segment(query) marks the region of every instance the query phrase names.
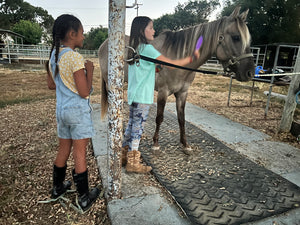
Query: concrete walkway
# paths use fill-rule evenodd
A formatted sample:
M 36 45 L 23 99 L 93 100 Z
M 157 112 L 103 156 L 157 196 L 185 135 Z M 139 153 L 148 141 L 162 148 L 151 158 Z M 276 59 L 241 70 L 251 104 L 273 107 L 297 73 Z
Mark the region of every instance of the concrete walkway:
M 256 130 L 232 121 L 191 104 L 187 102 L 186 107 L 186 120 L 208 133 L 251 160 L 280 175 L 286 179 L 300 186 L 300 149 L 294 147 L 283 143 L 269 141 L 269 136 Z M 121 199 L 108 202 L 108 212 L 112 225 L 142 225 L 172 225 L 190 225 L 189 221 L 184 215 L 175 202 L 171 200 L 171 196 L 152 181 L 148 182 L 151 176 L 138 174 L 127 174 L 123 168 L 122 173 L 122 192 L 123 198 Z M 100 121 L 100 104 L 94 104 L 93 119 L 96 131 L 96 135 L 92 140 L 95 156 L 97 159 L 100 174 L 104 187 L 107 188 L 107 121 Z M 300 224 L 300 208 L 289 211 L 290 212 L 265 219 L 250 224 L 257 225 L 274 224 L 278 225 L 291 224 Z M 176 114 L 175 103 L 168 103 L 165 109 Z

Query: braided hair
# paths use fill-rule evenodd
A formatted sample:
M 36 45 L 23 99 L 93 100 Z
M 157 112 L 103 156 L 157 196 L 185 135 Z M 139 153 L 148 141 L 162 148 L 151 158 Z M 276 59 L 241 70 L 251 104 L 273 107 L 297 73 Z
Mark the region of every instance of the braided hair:
M 138 16 L 137 18 L 136 16 L 132 22 L 130 35 L 129 46 L 130 46 L 135 49 L 141 44 L 148 44 L 148 42 L 145 36 L 145 29 L 148 25 L 150 21 L 152 21 L 149 17 L 143 16 Z M 128 59 L 132 59 L 134 55 L 132 54 L 134 54 L 131 50 L 129 54 L 128 52 Z M 129 64 L 133 64 L 134 62 L 135 61 L 130 61 Z
M 82 26 L 80 20 L 74 16 L 72 15 L 67 14 L 63 14 L 56 19 L 53 26 L 52 33 L 52 39 L 53 37 L 52 45 L 49 58 L 50 60 L 53 51 L 55 47 L 55 61 L 56 65 L 55 72 L 55 76 L 59 71 L 59 69 L 57 64 L 58 60 L 59 50 L 61 43 L 61 41 L 65 39 L 66 35 L 70 30 L 75 30 L 73 31 L 78 32 L 79 28 Z M 48 71 L 48 69 L 49 63 L 49 60 L 47 63 L 48 65 L 46 66 Z

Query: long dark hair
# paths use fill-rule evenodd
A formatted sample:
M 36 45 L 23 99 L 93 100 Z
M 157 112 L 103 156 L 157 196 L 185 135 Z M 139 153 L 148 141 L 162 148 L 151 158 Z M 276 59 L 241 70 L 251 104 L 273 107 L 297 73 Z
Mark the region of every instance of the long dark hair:
M 130 36 L 129 45 L 136 50 L 137 50 L 137 47 L 141 44 L 146 44 L 148 43 L 146 38 L 145 35 L 145 29 L 151 20 L 149 17 L 143 16 L 138 16 L 137 18 L 136 16 L 132 22 Z M 128 59 L 134 58 L 133 57 L 133 52 L 131 51 L 129 51 L 128 55 Z M 132 61 L 128 63 L 133 65 L 134 61 Z
M 59 71 L 59 69 L 57 64 L 59 52 L 59 49 L 61 44 L 61 40 L 65 40 L 66 34 L 71 30 L 75 30 L 73 31 L 78 32 L 79 29 L 82 25 L 79 19 L 72 15 L 67 14 L 63 14 L 56 19 L 53 26 L 52 33 L 52 39 L 53 37 L 52 45 L 49 58 L 49 60 L 54 49 L 55 48 L 56 49 L 55 56 L 56 67 L 55 70 L 55 76 Z M 50 61 L 48 61 L 46 66 L 48 71 L 49 62 Z

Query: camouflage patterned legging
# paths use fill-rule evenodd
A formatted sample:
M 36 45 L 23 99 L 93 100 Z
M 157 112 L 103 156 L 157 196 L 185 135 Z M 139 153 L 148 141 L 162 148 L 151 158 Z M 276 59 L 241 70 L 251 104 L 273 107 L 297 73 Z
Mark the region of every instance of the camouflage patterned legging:
M 150 106 L 149 104 L 132 103 L 130 106 L 130 112 L 129 119 L 127 127 L 125 131 L 123 143 L 122 145 L 123 147 L 127 146 L 129 147 L 128 151 L 130 151 L 134 150 L 138 151 L 139 145 L 144 128 L 144 125 L 148 117 Z

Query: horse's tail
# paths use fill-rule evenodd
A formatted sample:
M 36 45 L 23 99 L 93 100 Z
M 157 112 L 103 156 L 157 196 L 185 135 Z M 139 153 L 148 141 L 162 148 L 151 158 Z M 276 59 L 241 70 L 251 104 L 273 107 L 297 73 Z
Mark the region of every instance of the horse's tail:
M 108 42 L 106 39 L 101 45 L 98 50 L 98 55 L 100 70 L 101 88 L 101 120 L 104 120 L 107 114 L 108 108 L 108 94 L 106 82 L 107 80 L 107 72 L 108 74 L 107 68 L 107 64 L 108 46 Z
M 103 74 L 101 74 L 101 115 L 101 120 L 105 120 L 104 119 L 107 114 L 108 106 L 108 93 L 107 91 L 105 79 L 103 78 Z M 101 73 L 101 69 L 100 68 L 100 73 Z

